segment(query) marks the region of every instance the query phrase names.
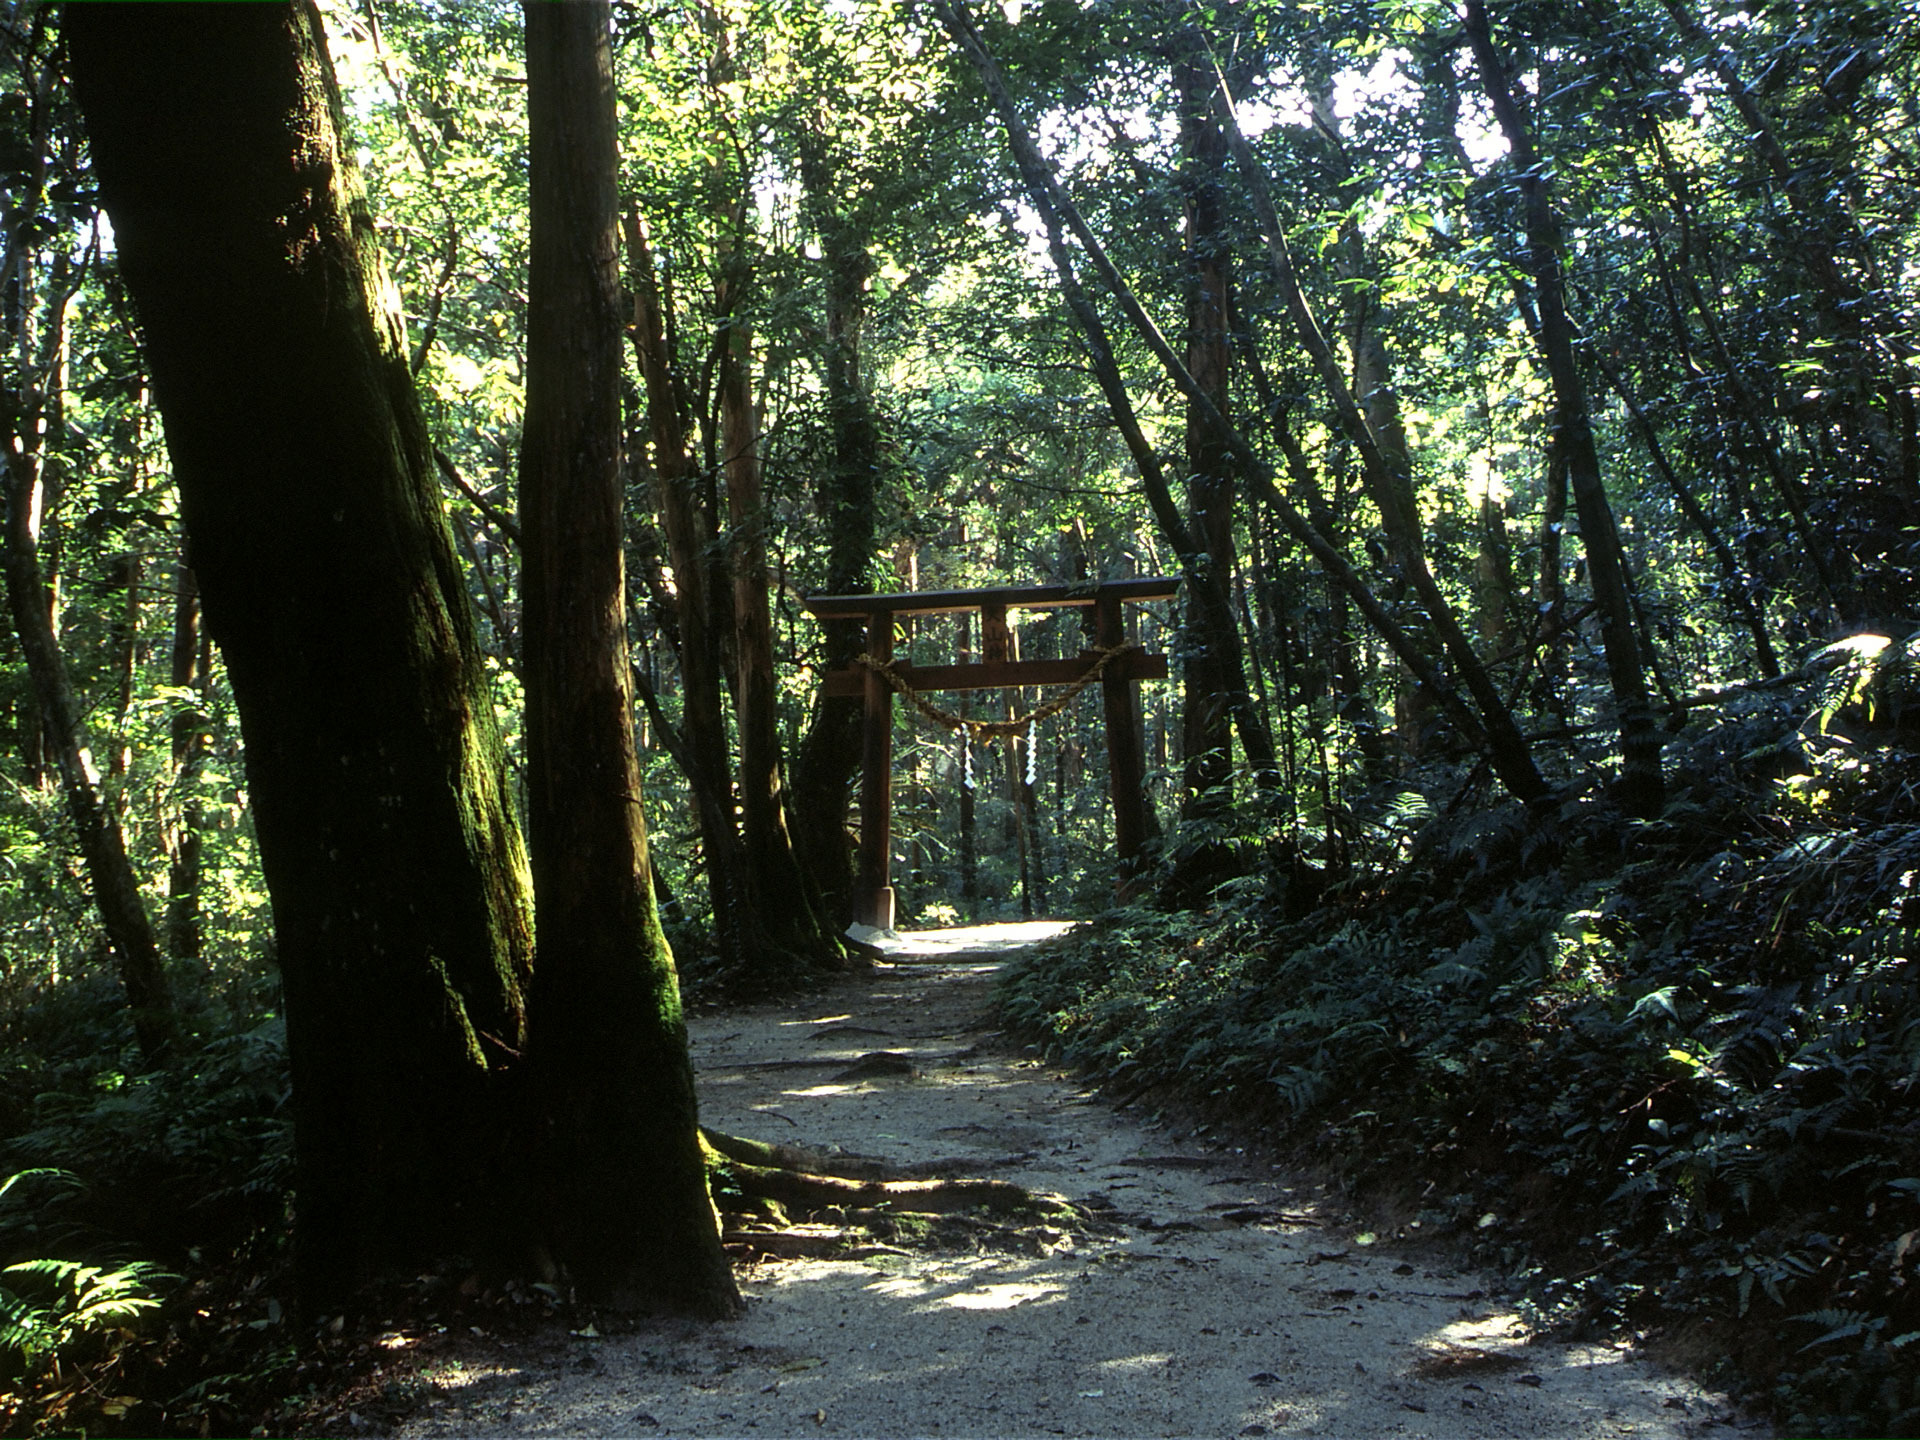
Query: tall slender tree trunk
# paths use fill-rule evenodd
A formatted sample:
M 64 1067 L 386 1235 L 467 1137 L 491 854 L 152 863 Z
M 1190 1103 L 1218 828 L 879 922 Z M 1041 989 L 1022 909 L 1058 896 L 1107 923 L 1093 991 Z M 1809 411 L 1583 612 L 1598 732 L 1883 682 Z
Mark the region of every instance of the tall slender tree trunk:
M 1309 523 L 1337 551 L 1343 531 L 1335 516 L 1345 513 L 1346 483 L 1349 474 L 1348 447 L 1337 439 L 1330 445 L 1326 470 L 1332 483 L 1332 497 L 1327 494 L 1288 422 L 1285 407 L 1266 374 L 1252 335 L 1240 324 L 1238 338 L 1268 426 L 1282 450 L 1294 489 L 1304 502 Z M 1379 721 L 1360 679 L 1359 639 L 1349 623 L 1350 596 L 1333 574 L 1325 572 L 1327 601 L 1328 687 L 1336 711 L 1350 726 L 1369 767 L 1377 766 L 1385 757 Z M 1291 728 L 1289 724 L 1286 794 L 1294 795 Z M 1288 626 L 1276 625 L 1276 637 L 1286 653 Z M 1282 687 L 1285 694 L 1295 693 L 1290 683 Z
M 1859 619 L 1863 611 L 1842 549 L 1812 525 L 1804 485 L 1790 471 L 1773 428 L 1769 406 L 1754 389 L 1754 383 L 1728 343 L 1719 312 L 1693 272 L 1693 259 L 1707 248 L 1698 231 L 1690 188 L 1655 126 L 1649 133 L 1682 237 L 1682 253 L 1671 270 L 1697 315 L 1719 366 L 1723 384 L 1712 389 L 1714 403 L 1745 459 L 1757 460 L 1773 484 L 1826 601 L 1844 618 Z M 1677 340 L 1684 346 L 1687 328 L 1677 294 L 1672 305 Z M 1711 275 L 1714 269 L 1709 252 L 1700 255 Z M 1657 234 L 1653 239 L 1656 260 L 1662 255 Z
M 973 740 L 964 725 L 956 733 L 956 742 L 960 749 L 959 840 L 961 887 L 964 912 L 970 920 L 978 917 L 979 885 L 976 803 L 977 779 Z M 961 664 L 972 663 L 975 659 L 972 636 L 972 612 L 961 611 L 954 616 L 956 628 L 956 661 Z M 962 692 L 958 711 L 963 717 L 971 714 L 972 692 Z M 961 526 L 961 540 L 965 538 L 964 521 Z
M 1253 200 L 1256 218 L 1265 236 L 1272 275 L 1279 288 L 1295 334 L 1333 404 L 1338 423 L 1359 458 L 1366 489 L 1380 511 L 1404 566 L 1402 578 L 1414 589 L 1441 648 L 1473 702 L 1472 710 L 1459 698 L 1414 636 L 1384 627 L 1373 597 L 1355 580 L 1345 586 L 1429 696 L 1447 709 L 1470 743 L 1482 750 L 1494 772 L 1515 796 L 1529 802 L 1545 796 L 1546 787 L 1512 711 L 1475 651 L 1418 547 L 1418 513 L 1409 506 L 1412 482 L 1383 443 L 1340 367 L 1302 287 L 1265 172 L 1241 131 L 1224 76 L 1218 76 L 1224 134 Z
M 530 991 L 529 1061 L 534 1082 L 548 1227 L 556 1253 L 591 1298 L 724 1317 L 740 1307 L 708 1190 L 677 978 L 656 911 L 632 722 L 623 553 L 622 372 L 623 313 L 618 260 L 615 111 L 607 0 L 526 1 L 525 13 L 529 119 L 530 249 L 527 399 L 519 480 L 529 835 L 536 907 L 537 963 Z
M 865 374 L 863 341 L 873 261 L 857 225 L 839 211 L 832 172 L 819 146 L 802 155 L 802 179 L 823 251 L 821 264 L 825 310 L 823 365 L 828 416 L 833 437 L 831 458 L 815 488 L 815 503 L 824 520 L 827 538 L 826 593 L 866 593 L 872 589 L 882 448 L 881 427 Z M 852 919 L 854 873 L 848 827 L 852 782 L 862 763 L 862 700 L 819 696 L 793 762 L 791 812 L 796 846 L 832 924 L 839 929 Z M 859 620 L 826 621 L 824 661 L 828 667 L 846 665 L 865 647 L 864 628 Z
M 77 835 L 86 871 L 131 1009 L 136 1039 L 142 1055 L 149 1065 L 167 1061 L 175 1046 L 175 1013 L 163 961 L 125 844 L 118 818 L 102 790 L 76 696 L 49 612 L 37 548 L 41 494 L 38 453 L 19 449 L 19 436 L 7 448 L 6 584 L 13 622 L 27 666 L 38 715 Z
M 1842 350 L 1852 430 L 1857 431 L 1909 507 L 1920 504 L 1920 421 L 1913 402 L 1913 342 L 1891 314 L 1878 285 L 1865 289 L 1850 278 L 1840 256 L 1849 247 L 1871 277 L 1881 272 L 1870 237 L 1853 218 L 1840 218 L 1833 191 L 1821 193 L 1813 170 L 1790 157 L 1728 51 L 1702 24 L 1688 0 L 1661 0 L 1681 33 L 1700 49 L 1747 128 L 1753 146 L 1788 200 L 1787 210 L 1798 224 L 1781 227 L 1784 239 L 1813 282 L 1812 304 L 1820 330 Z
M 1538 310 L 1540 342 L 1555 397 L 1555 442 L 1564 453 L 1594 597 L 1600 612 L 1607 666 L 1617 715 L 1622 761 L 1620 792 L 1623 803 L 1636 815 L 1657 815 L 1664 798 L 1660 740 L 1633 622 L 1624 555 L 1602 479 L 1584 386 L 1574 350 L 1573 331 L 1566 309 L 1558 226 L 1531 131 L 1515 100 L 1503 61 L 1494 47 L 1482 0 L 1465 0 L 1465 28 L 1487 94 L 1520 176 L 1530 268 Z
M 1192 57 L 1174 61 L 1173 80 L 1178 99 L 1181 148 L 1180 184 L 1185 207 L 1185 301 L 1187 366 L 1211 404 L 1189 401 L 1185 422 L 1188 524 L 1208 575 L 1224 585 L 1234 561 L 1234 495 L 1230 447 L 1216 422 L 1228 409 L 1230 261 L 1222 180 L 1227 148 L 1213 115 L 1211 70 Z M 1218 616 L 1198 589 L 1188 595 L 1183 649 L 1183 818 L 1224 821 L 1232 805 L 1232 693 L 1238 677 L 1229 673 L 1228 645 L 1215 632 Z
M 1142 306 L 1039 152 L 991 55 L 956 0 L 935 0 L 935 10 L 954 39 L 968 53 L 1002 116 L 1023 182 L 1048 228 L 1050 248 L 1066 300 L 1087 337 L 1094 370 L 1139 469 L 1157 525 L 1172 540 L 1190 577 L 1207 584 L 1196 568 L 1196 550 L 1166 492 L 1156 456 L 1139 431 L 1102 322 L 1080 289 L 1060 229 L 1068 227 L 1111 291 L 1135 331 L 1182 393 L 1205 408 L 1211 402 Z M 1239 472 L 1297 542 L 1302 543 L 1355 603 L 1385 642 L 1438 696 L 1469 741 L 1487 755 L 1492 769 L 1515 796 L 1531 803 L 1549 793 L 1510 710 L 1464 639 L 1456 661 L 1479 713 L 1468 706 L 1350 566 L 1340 550 L 1278 491 L 1271 468 L 1223 416 L 1220 422 Z M 1223 88 L 1223 126 L 1232 153 L 1255 195 L 1276 273 L 1300 333 L 1342 411 L 1343 423 L 1354 420 L 1358 411 L 1297 285 L 1263 174 L 1242 136 Z M 1256 775 L 1278 776 L 1269 733 L 1243 688 L 1235 697 L 1235 724 Z M 1224 631 L 1234 632 L 1223 587 L 1216 587 L 1212 601 L 1229 614 Z M 1363 422 L 1355 443 L 1366 453 Z
M 1103 321 L 1081 287 L 1063 231 L 1068 225 L 1125 310 L 1129 319 L 1185 394 L 1205 412 L 1212 401 L 1146 314 L 1055 179 L 1025 126 L 998 67 L 965 14 L 952 0 L 936 0 L 935 10 L 947 30 L 973 62 L 1001 114 L 1025 188 L 1042 217 L 1064 300 L 1081 328 L 1098 384 L 1139 472 L 1155 524 L 1178 556 L 1184 580 L 1207 604 L 1209 636 L 1222 647 L 1230 685 L 1226 695 L 1234 726 L 1259 789 L 1276 798 L 1280 773 L 1268 727 L 1247 686 L 1241 640 L 1228 597 L 1227 575 L 1214 575 L 1172 497 L 1158 456 L 1141 428 Z M 1215 408 L 1210 419 L 1228 443 L 1237 469 L 1252 480 L 1260 497 L 1284 515 L 1294 535 L 1310 544 L 1323 563 L 1344 570 L 1344 560 L 1275 492 L 1270 474 L 1224 417 Z
M 204 697 L 209 656 L 201 631 L 199 590 L 195 576 L 183 558 L 177 567 L 169 677 L 177 696 L 170 726 L 172 796 L 165 823 L 168 878 L 166 925 L 169 951 L 178 960 L 196 960 L 201 954 L 204 938 L 200 898 L 205 813 L 197 792 L 199 773 L 207 751 L 208 735 L 204 705 L 184 702 L 184 693 Z
M 1365 464 L 1368 450 L 1361 445 L 1361 477 L 1378 513 L 1395 574 L 1417 592 L 1437 633 L 1445 634 L 1452 618 L 1432 573 L 1412 470 L 1412 457 L 1393 380 L 1393 365 L 1383 333 L 1377 271 L 1357 221 L 1346 221 L 1333 257 L 1340 288 L 1353 405 L 1378 455 L 1379 464 Z M 1342 178 L 1342 202 L 1357 206 L 1369 183 L 1354 172 L 1333 102 L 1331 76 L 1325 69 L 1314 77 L 1311 98 L 1314 130 L 1330 167 Z M 1394 666 L 1396 728 L 1405 753 L 1419 757 L 1438 701 L 1405 665 Z M 1421 635 L 1422 643 L 1433 650 L 1433 638 Z
M 1535 611 L 1546 634 L 1540 648 L 1540 672 L 1548 708 L 1564 712 L 1564 690 L 1570 646 L 1568 634 L 1564 571 L 1564 543 L 1568 497 L 1566 457 L 1556 434 L 1549 434 L 1546 445 L 1539 538 L 1539 551 L 1534 594 Z
M 117 732 L 109 759 L 109 773 L 116 781 L 125 778 L 131 765 L 132 751 L 125 738 L 125 729 L 132 710 L 139 666 L 141 608 L 145 566 L 138 552 L 131 551 L 118 558 L 112 568 L 114 584 L 121 590 L 121 604 L 110 628 L 110 641 L 114 671 L 114 696 L 113 729 Z
M 1490 490 L 1481 497 L 1478 515 L 1475 580 L 1475 600 L 1477 625 L 1482 643 L 1495 654 L 1504 652 L 1511 642 L 1510 615 L 1512 584 L 1510 547 L 1506 538 L 1506 503 Z
M 1603 373 L 1619 396 L 1641 437 L 1655 468 L 1684 513 L 1708 545 L 1720 568 L 1725 600 L 1745 624 L 1754 643 L 1757 664 L 1763 678 L 1775 678 L 1781 673 L 1764 610 L 1753 581 L 1743 572 L 1730 546 L 1699 500 L 1670 463 L 1653 424 L 1636 399 L 1625 377 L 1602 356 L 1595 356 Z
M 139 314 L 210 632 L 220 645 L 240 712 L 257 836 L 273 906 L 292 1068 L 296 1153 L 296 1259 L 304 1294 L 320 1303 L 373 1271 L 497 1251 L 521 1230 L 520 1187 L 508 1148 L 506 1073 L 524 1048 L 522 991 L 531 949 L 528 877 L 467 592 L 444 518 L 404 344 L 404 325 L 347 142 L 319 14 L 311 4 L 191 6 L 90 4 L 65 12 L 66 45 L 122 272 Z
M 766 508 L 762 479 L 759 421 L 752 395 L 752 345 L 742 307 L 741 278 L 725 276 L 718 304 L 726 331 L 719 370 L 721 447 L 729 520 L 727 547 L 732 586 L 734 702 L 739 747 L 738 786 L 743 857 L 759 927 L 785 951 L 815 964 L 834 965 L 843 960 L 843 951 L 820 920 L 814 890 L 796 855 L 788 824 L 778 719 L 765 538 Z
M 725 692 L 713 574 L 707 561 L 709 535 L 700 504 L 701 479 L 685 427 L 667 325 L 671 313 L 663 299 L 650 244 L 636 208 L 629 208 L 626 225 L 629 272 L 635 307 L 631 336 L 646 389 L 655 498 L 674 576 L 674 612 L 683 706 L 681 737 L 702 840 L 716 945 L 721 955 L 735 966 L 749 961 L 754 919 L 744 856 L 735 822 L 725 716 Z
M 727 653 L 736 630 L 735 585 L 729 574 L 742 557 L 734 550 L 725 566 L 710 566 L 708 557 L 721 548 L 713 508 L 720 497 L 693 458 L 667 326 L 669 317 L 646 232 L 636 210 L 629 208 L 627 240 L 636 314 L 631 333 L 646 387 L 655 494 L 675 581 L 673 598 L 682 686 L 683 716 L 680 753 L 695 800 L 717 947 L 729 969 L 749 985 L 784 984 L 813 967 L 841 962 L 845 954 L 817 922 L 796 862 L 781 867 L 778 853 L 790 854 L 778 787 L 779 755 L 772 700 L 771 643 L 762 559 L 744 619 L 758 672 L 749 678 L 758 814 L 767 827 L 759 833 L 773 870 L 763 877 L 736 817 L 735 786 L 727 739 Z M 768 884 L 785 884 L 796 893 L 769 895 Z M 749 396 L 739 392 L 733 403 L 750 408 Z M 757 455 L 747 494 L 757 488 Z M 757 605 L 759 638 L 753 638 Z

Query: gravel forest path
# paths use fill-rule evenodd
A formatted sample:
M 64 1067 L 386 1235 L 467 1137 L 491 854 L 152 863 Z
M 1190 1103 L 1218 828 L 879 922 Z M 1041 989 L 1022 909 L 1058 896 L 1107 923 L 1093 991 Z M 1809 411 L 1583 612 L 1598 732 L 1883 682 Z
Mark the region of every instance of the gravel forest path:
M 1005 951 L 1058 927 L 994 926 L 905 936 L 884 965 L 800 1002 L 696 1016 L 691 1028 L 705 1124 L 726 1131 L 815 1149 L 875 1155 L 934 1174 L 991 1176 L 1067 1197 L 1094 1218 L 1087 1228 L 986 1226 L 962 1246 L 857 1245 L 833 1258 L 763 1258 L 742 1269 L 746 1317 L 717 1327 L 659 1323 L 634 1333 L 512 1344 L 480 1335 L 436 1360 L 428 1402 L 400 1428 L 405 1437 L 593 1435 L 690 1436 L 1276 1436 L 1701 1440 L 1764 1435 L 1717 1396 L 1614 1343 L 1529 1343 L 1516 1314 L 1479 1278 L 1418 1247 L 1370 1241 L 1333 1222 L 1310 1188 L 1241 1149 L 1177 1135 L 1108 1105 L 995 1032 L 989 1008 L 992 977 Z

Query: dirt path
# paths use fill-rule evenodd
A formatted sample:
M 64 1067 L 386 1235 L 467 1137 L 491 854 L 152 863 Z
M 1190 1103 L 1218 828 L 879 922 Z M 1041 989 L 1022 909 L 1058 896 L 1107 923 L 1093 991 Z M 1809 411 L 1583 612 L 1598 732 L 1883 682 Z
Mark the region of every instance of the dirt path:
M 1035 935 L 1027 926 L 923 934 L 877 972 L 794 1007 L 736 1010 L 695 1021 L 692 1037 L 706 1123 L 736 1134 L 952 1167 L 1063 1194 L 1115 1223 L 1094 1237 L 1042 1230 L 1021 1250 L 897 1254 L 879 1246 L 857 1258 L 764 1261 L 742 1275 L 748 1315 L 722 1327 L 661 1326 L 633 1335 L 510 1348 L 482 1337 L 435 1372 L 433 1397 L 400 1432 L 406 1436 L 485 1435 L 1231 1436 L 1440 1437 L 1758 1437 L 1718 1398 L 1612 1345 L 1526 1345 L 1515 1314 L 1485 1293 L 1486 1282 L 1404 1247 L 1375 1245 L 1332 1225 L 1279 1173 L 1237 1151 L 1179 1139 L 1108 1107 L 999 1038 L 986 1014 L 997 949 Z M 908 1059 L 911 1075 L 895 1061 L 860 1061 L 881 1051 Z

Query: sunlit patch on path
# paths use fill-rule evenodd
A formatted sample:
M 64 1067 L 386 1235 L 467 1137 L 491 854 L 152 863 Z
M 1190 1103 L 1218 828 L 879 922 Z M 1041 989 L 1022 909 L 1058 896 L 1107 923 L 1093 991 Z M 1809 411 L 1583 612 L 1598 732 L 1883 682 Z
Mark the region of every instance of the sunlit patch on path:
M 893 932 L 874 931 L 868 927 L 856 927 L 850 934 L 881 949 L 890 958 L 940 958 L 968 952 L 1004 952 L 1051 939 L 1072 929 L 1075 922 L 1066 920 L 1036 920 Z

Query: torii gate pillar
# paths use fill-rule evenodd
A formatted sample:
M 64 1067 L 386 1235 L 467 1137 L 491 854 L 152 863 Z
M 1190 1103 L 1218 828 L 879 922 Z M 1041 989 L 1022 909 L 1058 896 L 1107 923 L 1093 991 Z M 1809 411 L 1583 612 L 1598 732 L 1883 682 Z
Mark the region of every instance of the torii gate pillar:
M 1110 666 L 1101 679 L 1115 843 L 1120 872 L 1118 887 L 1122 900 L 1131 898 L 1138 858 L 1147 837 L 1147 803 L 1144 781 L 1144 743 L 1136 683 Z M 1102 647 L 1119 646 L 1126 638 L 1120 599 L 1109 595 L 1095 601 L 1096 641 Z
M 857 877 L 853 900 L 853 921 L 889 932 L 893 928 L 895 897 L 890 883 L 891 785 L 893 690 L 884 677 L 874 671 L 864 671 L 863 761 Z M 893 650 L 893 611 L 875 608 L 868 617 L 866 653 L 879 663 L 891 662 Z

